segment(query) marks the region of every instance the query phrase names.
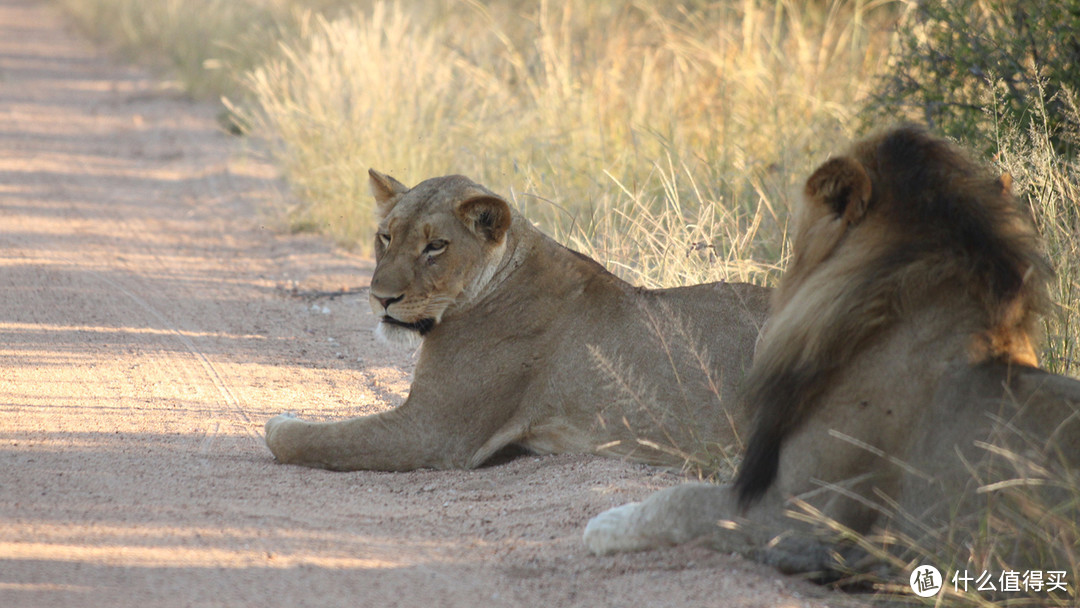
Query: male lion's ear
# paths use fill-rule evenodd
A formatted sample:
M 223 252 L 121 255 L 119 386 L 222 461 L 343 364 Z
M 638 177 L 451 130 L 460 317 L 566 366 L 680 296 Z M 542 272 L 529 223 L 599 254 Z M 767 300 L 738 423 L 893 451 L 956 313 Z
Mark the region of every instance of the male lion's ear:
M 455 206 L 455 213 L 459 219 L 475 233 L 493 244 L 501 242 L 511 223 L 511 213 L 508 203 L 498 196 L 486 193 L 479 193 L 464 199 Z
M 807 199 L 828 206 L 837 216 L 842 217 L 850 224 L 857 223 L 865 214 L 871 197 L 871 181 L 864 167 L 857 161 L 849 157 L 837 157 L 829 160 L 819 167 L 806 182 L 805 193 Z
M 410 189 L 390 176 L 379 172 L 369 168 L 370 187 L 372 194 L 376 201 L 380 217 L 385 217 L 393 207 L 400 195 L 408 191 Z
M 1013 192 L 1013 178 L 1011 174 L 1007 172 L 1003 172 L 997 181 L 1001 187 L 1001 193 L 1007 196 L 1011 196 Z

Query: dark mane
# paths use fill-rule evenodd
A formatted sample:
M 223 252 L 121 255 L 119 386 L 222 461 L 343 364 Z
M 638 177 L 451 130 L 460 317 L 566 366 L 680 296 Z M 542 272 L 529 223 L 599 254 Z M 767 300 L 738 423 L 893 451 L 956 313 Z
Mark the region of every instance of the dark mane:
M 979 290 L 990 306 L 991 320 L 1001 319 L 997 308 L 1013 305 L 1019 297 L 1025 309 L 1043 313 L 1047 304 L 1046 283 L 1051 271 L 1045 259 L 1029 213 L 1021 206 L 1003 180 L 972 160 L 957 146 L 949 141 L 931 136 L 919 127 L 905 126 L 855 146 L 853 156 L 868 168 L 875 193 L 871 205 L 887 216 L 897 231 L 912 237 L 904 248 L 926 254 L 936 251 L 957 256 L 967 265 L 956 268 L 970 272 L 964 283 Z
M 1051 272 L 1043 254 L 1029 214 L 1022 209 L 1004 181 L 970 159 L 959 147 L 913 126 L 904 126 L 855 144 L 848 156 L 862 166 L 872 186 L 864 214 L 846 230 L 857 231 L 861 222 L 881 232 L 887 249 L 867 258 L 863 265 L 830 284 L 798 286 L 803 292 L 824 289 L 834 292 L 837 305 L 808 322 L 821 325 L 819 343 L 805 344 L 797 340 L 774 339 L 764 346 L 744 386 L 743 399 L 758 418 L 734 485 L 744 506 L 759 498 L 776 479 L 782 442 L 815 410 L 839 371 L 850 364 L 869 340 L 900 320 L 901 300 L 917 290 L 922 300 L 932 300 L 936 290 L 949 285 L 962 285 L 986 318 L 979 320 L 986 336 L 986 358 L 1008 359 L 1013 337 L 1035 335 L 1038 317 L 1048 307 L 1046 284 Z M 845 209 L 833 209 L 837 217 L 843 217 Z M 807 199 L 805 205 L 824 204 Z M 798 297 L 788 305 L 800 306 Z

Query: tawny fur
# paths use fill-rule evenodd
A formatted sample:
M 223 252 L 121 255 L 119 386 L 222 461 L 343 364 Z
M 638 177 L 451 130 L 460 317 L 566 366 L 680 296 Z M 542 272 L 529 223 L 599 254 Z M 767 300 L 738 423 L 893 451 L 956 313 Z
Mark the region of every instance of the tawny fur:
M 849 366 L 868 340 L 901 321 L 906 311 L 923 307 L 958 285 L 980 304 L 971 339 L 970 363 L 994 360 L 1031 366 L 1038 365 L 1032 344 L 1039 315 L 1046 310 L 1048 265 L 1041 254 L 1032 224 L 1003 182 L 967 157 L 958 147 L 909 126 L 860 142 L 848 154 L 826 162 L 807 180 L 804 206 L 797 219 L 793 260 L 773 298 L 774 317 L 745 388 L 746 406 L 757 413 L 755 428 L 736 485 L 744 502 L 758 498 L 775 479 L 782 442 L 813 411 L 825 388 L 835 381 L 835 371 Z M 829 257 L 843 242 L 861 255 Z
M 462 176 L 435 178 L 409 188 L 387 175 L 371 171 L 371 186 L 380 217 L 375 241 L 376 267 L 371 281 L 370 305 L 380 321 L 377 332 L 385 339 L 421 349 L 408 399 L 399 407 L 377 415 L 325 423 L 308 422 L 280 415 L 266 424 L 266 443 L 279 462 L 341 470 L 364 469 L 466 468 L 479 466 L 505 447 L 516 446 L 536 452 L 594 452 L 676 467 L 719 446 L 736 453 L 751 418 L 736 406 L 736 387 L 751 363 L 753 349 L 768 306 L 768 290 L 754 285 L 721 283 L 660 290 L 637 289 L 614 276 L 597 263 L 550 240 L 495 193 Z
M 596 516 L 585 529 L 584 542 L 595 553 L 640 550 L 702 539 L 719 551 L 742 553 L 791 572 L 827 572 L 846 556 L 848 569 L 859 551 L 827 541 L 820 526 L 788 517 L 789 512 L 813 513 L 818 522 L 830 521 L 856 534 L 939 544 L 938 532 L 965 544 L 986 520 L 980 511 L 993 501 L 982 487 L 1010 465 L 1001 454 L 1016 453 L 1066 475 L 1080 467 L 1080 382 L 1036 369 L 1037 318 L 1047 307 L 1046 283 L 1050 273 L 1030 219 L 1009 191 L 1008 183 L 969 160 L 956 146 L 916 128 L 902 127 L 855 144 L 850 151 L 823 164 L 808 180 L 802 206 L 796 210 L 793 259 L 772 300 L 772 312 L 743 392 L 743 405 L 757 410 L 756 426 L 735 485 L 685 484 Z M 1049 484 L 1024 487 L 1030 498 L 1055 505 L 1069 497 Z M 1017 555 L 1036 554 L 1018 545 Z

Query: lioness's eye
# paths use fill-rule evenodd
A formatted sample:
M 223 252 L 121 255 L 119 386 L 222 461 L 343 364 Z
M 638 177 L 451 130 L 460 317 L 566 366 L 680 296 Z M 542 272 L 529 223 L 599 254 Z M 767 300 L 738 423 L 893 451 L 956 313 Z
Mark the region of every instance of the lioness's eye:
M 381 233 L 377 233 L 377 237 L 380 243 L 385 247 L 390 244 L 391 238 L 389 234 L 379 232 Z
M 437 239 L 427 244 L 423 251 L 424 254 L 437 255 L 441 253 L 446 249 L 448 242 L 441 239 Z

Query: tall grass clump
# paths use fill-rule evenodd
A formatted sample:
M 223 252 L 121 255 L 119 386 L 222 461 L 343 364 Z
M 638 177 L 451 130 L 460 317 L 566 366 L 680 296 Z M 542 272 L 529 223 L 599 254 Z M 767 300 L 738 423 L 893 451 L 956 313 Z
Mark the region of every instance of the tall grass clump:
M 1051 300 L 1055 306 L 1044 322 L 1046 342 L 1040 359 L 1044 368 L 1055 373 L 1074 376 L 1080 371 L 1080 311 L 1077 307 L 1080 296 L 1080 158 L 1063 152 L 1055 142 L 1070 140 L 1080 141 L 1080 126 L 1065 127 L 1050 115 L 1051 108 L 1044 89 L 1040 88 L 1032 93 L 1033 101 L 1031 111 L 1036 117 L 1025 125 L 1012 123 L 998 111 L 1000 104 L 990 104 L 989 113 L 999 119 L 994 130 L 996 153 L 993 159 L 1002 171 L 1012 176 L 1014 190 L 1029 206 L 1055 271 L 1050 287 Z M 1065 87 L 1055 94 L 1067 103 L 1062 115 L 1073 125 L 1080 125 L 1080 111 L 1070 90 Z
M 500 192 L 511 194 L 520 208 L 556 238 L 568 242 L 641 284 L 662 285 L 726 278 L 763 280 L 784 253 L 787 199 L 812 166 L 849 137 L 855 106 L 881 59 L 870 23 L 887 17 L 879 4 L 853 0 L 805 3 L 786 0 L 752 0 L 683 6 L 649 2 L 490 3 L 434 1 L 407 3 L 380 2 L 335 20 L 316 15 L 303 21 L 301 37 L 283 45 L 280 56 L 248 74 L 246 84 L 257 104 L 249 118 L 270 142 L 301 202 L 292 212 L 294 227 L 320 229 L 366 250 L 373 221 L 363 170 L 372 165 L 410 184 L 445 173 L 465 173 Z
M 64 10 L 85 33 L 114 52 L 131 60 L 141 60 L 165 69 L 185 93 L 197 98 L 216 98 L 226 94 L 235 95 L 240 92 L 239 75 L 261 63 L 276 48 L 277 42 L 290 35 L 300 1 L 308 8 L 316 0 L 280 0 L 260 2 L 249 0 L 57 0 Z

